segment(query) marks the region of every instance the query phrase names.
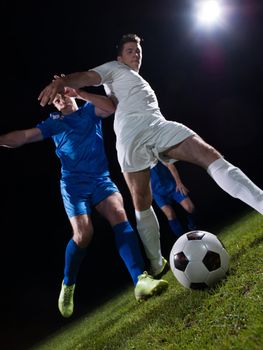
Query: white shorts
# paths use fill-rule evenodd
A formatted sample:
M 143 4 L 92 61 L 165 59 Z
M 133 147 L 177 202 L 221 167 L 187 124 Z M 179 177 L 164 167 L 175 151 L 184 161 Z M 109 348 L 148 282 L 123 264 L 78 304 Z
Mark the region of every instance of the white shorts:
M 117 138 L 116 146 L 118 159 L 122 172 L 134 172 L 146 169 L 151 166 L 152 163 L 158 159 L 168 162 L 171 161 L 167 158 L 162 156 L 162 153 L 171 147 L 181 142 L 190 136 L 196 134 L 195 132 L 184 125 L 173 121 L 164 120 L 162 119 L 157 123 L 140 132 L 132 139 L 120 142 Z

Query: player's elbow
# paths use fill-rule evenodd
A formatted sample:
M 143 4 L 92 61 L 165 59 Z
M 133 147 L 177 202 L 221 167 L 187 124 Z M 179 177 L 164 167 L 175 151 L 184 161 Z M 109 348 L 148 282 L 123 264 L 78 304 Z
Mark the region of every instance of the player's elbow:
M 109 116 L 115 113 L 116 108 L 113 106 L 113 107 L 108 109 Z
M 84 74 L 83 78 L 86 86 L 97 86 L 101 85 L 101 77 L 97 72 L 90 70 L 89 71 L 82 73 Z

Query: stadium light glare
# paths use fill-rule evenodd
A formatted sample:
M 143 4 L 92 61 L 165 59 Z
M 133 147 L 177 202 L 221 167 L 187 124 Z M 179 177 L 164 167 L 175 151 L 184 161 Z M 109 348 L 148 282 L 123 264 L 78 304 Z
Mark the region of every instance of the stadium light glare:
M 220 21 L 222 13 L 222 9 L 220 5 L 219 1 L 213 0 L 204 0 L 199 2 L 198 1 L 196 13 L 197 20 L 200 25 L 206 26 L 210 26 L 216 24 Z

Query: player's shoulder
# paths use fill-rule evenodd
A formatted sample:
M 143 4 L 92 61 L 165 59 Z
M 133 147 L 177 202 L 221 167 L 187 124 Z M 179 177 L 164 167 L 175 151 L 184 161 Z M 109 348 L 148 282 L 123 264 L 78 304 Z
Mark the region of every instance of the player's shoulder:
M 104 66 L 107 66 L 113 69 L 117 69 L 117 70 L 121 69 L 130 70 L 130 68 L 126 65 L 123 63 L 116 60 L 112 60 L 114 61 L 110 61 L 104 64 Z
M 112 68 L 117 67 L 119 66 L 119 62 L 115 60 L 111 61 L 109 61 L 104 63 L 100 65 L 95 68 L 94 69 L 102 67 Z

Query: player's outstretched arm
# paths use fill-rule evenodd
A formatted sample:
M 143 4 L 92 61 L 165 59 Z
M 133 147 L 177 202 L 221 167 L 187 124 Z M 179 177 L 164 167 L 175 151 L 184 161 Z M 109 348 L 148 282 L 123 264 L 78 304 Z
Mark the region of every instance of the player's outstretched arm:
M 65 93 L 65 87 L 70 87 L 76 89 L 87 86 L 99 85 L 101 81 L 99 74 L 93 71 L 87 71 L 85 72 L 78 72 L 67 75 L 54 80 L 41 91 L 39 95 L 38 100 L 40 101 L 40 105 L 43 106 L 52 104 L 58 92 L 59 93 Z
M 28 143 L 37 142 L 43 140 L 43 137 L 41 132 L 40 129 L 36 128 L 30 128 L 32 129 L 19 130 L 13 131 L 6 134 L 0 135 L 0 146 L 3 147 L 12 148 L 16 148 Z

